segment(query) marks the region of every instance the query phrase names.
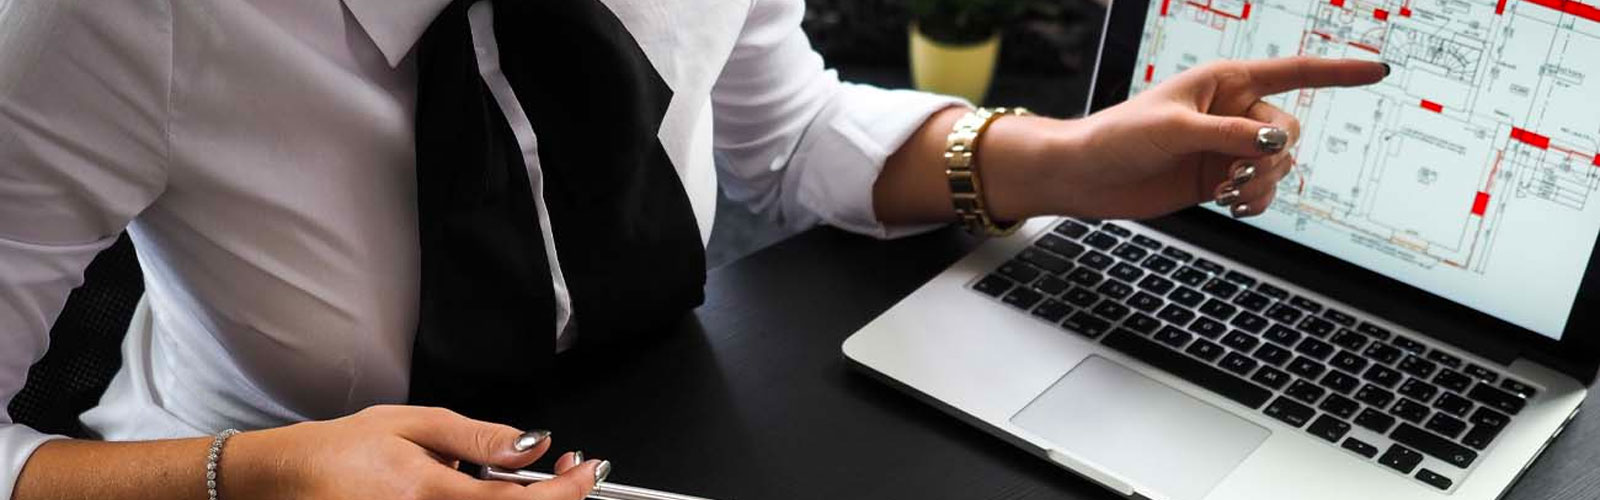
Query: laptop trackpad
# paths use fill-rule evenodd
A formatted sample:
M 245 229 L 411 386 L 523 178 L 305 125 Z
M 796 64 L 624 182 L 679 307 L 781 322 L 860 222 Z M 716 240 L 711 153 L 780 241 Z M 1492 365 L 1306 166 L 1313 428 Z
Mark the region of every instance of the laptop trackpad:
M 1270 435 L 1268 430 L 1097 355 L 1085 359 L 1011 419 L 1014 424 L 1052 442 L 1056 448 L 1132 482 L 1139 491 L 1179 500 L 1201 499 Z

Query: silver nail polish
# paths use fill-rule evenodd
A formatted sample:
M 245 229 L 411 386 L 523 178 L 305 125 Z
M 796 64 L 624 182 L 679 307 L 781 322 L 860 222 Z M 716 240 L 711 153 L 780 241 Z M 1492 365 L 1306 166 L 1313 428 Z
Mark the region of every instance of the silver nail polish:
M 1252 164 L 1241 164 L 1232 174 L 1231 183 L 1236 186 L 1240 186 L 1249 183 L 1255 176 L 1258 168 Z
M 1219 206 L 1229 206 L 1236 202 L 1241 195 L 1241 191 L 1229 184 L 1224 184 L 1219 190 L 1218 194 L 1215 197 L 1215 203 Z
M 1244 217 L 1246 212 L 1250 211 L 1250 205 L 1242 203 L 1241 204 L 1233 205 L 1231 208 L 1231 215 L 1236 218 L 1240 218 Z
M 603 482 L 608 477 L 611 472 L 612 466 L 610 460 L 603 460 L 595 467 L 595 485 L 597 486 Z
M 1264 127 L 1258 130 L 1256 141 L 1256 146 L 1260 151 L 1271 154 L 1280 152 L 1286 147 L 1289 139 L 1287 132 L 1281 128 L 1273 127 Z
M 523 433 L 514 443 L 513 448 L 515 452 L 520 453 L 528 451 L 532 449 L 551 435 L 551 432 L 546 430 L 534 430 Z
M 572 462 L 574 466 L 582 464 L 584 461 L 584 457 L 583 452 L 579 451 L 574 451 L 573 454 L 573 462 Z

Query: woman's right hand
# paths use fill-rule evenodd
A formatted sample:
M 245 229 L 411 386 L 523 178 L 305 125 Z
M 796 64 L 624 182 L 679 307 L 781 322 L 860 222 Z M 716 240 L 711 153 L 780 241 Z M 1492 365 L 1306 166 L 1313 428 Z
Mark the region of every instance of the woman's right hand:
M 556 462 L 556 479 L 526 486 L 506 482 L 479 480 L 455 470 L 458 460 L 511 469 L 525 468 L 550 450 L 549 433 L 526 433 L 507 426 L 472 420 L 445 409 L 401 406 L 376 406 L 347 417 L 240 434 L 228 441 L 221 460 L 219 496 L 232 499 L 285 498 L 314 500 L 331 499 L 430 500 L 582 500 L 595 485 L 599 459 L 578 463 L 580 455 L 569 453 Z

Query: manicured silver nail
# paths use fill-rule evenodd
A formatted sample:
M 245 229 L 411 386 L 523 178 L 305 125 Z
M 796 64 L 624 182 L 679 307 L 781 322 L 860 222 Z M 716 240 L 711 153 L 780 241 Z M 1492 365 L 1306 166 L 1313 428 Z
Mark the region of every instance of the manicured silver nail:
M 1214 197 L 1215 203 L 1219 206 L 1229 206 L 1236 202 L 1241 195 L 1240 190 L 1235 187 L 1230 183 L 1226 183 L 1219 187 L 1217 192 Z
M 1241 186 L 1251 181 L 1256 174 L 1257 170 L 1256 166 L 1252 164 L 1242 164 L 1234 169 L 1231 176 L 1231 183 L 1236 186 Z
M 1258 130 L 1256 141 L 1256 146 L 1260 151 L 1271 154 L 1280 152 L 1286 147 L 1289 139 L 1287 132 L 1281 128 L 1275 127 L 1264 127 Z
M 611 462 L 608 460 L 603 460 L 595 467 L 595 487 L 600 484 L 608 477 L 611 472 L 612 468 Z
M 520 453 L 531 450 L 550 436 L 552 432 L 545 430 L 534 430 L 523 433 L 514 443 L 513 448 L 515 452 Z
M 1240 218 L 1245 217 L 1247 212 L 1250 210 L 1250 205 L 1242 203 L 1241 204 L 1233 205 L 1231 208 L 1231 215 L 1236 218 Z
M 573 451 L 572 454 L 573 458 L 572 462 L 574 466 L 581 465 L 584 461 L 584 456 L 583 452 L 579 451 Z

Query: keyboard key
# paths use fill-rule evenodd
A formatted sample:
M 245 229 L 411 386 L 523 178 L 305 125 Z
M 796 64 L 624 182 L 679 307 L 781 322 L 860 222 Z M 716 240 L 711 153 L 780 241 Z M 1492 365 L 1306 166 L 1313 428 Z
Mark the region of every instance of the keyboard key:
M 1164 245 L 1159 241 L 1144 235 L 1134 235 L 1132 241 L 1137 244 L 1151 250 L 1160 250 Z
M 1354 421 L 1358 425 L 1381 434 L 1386 432 L 1395 424 L 1395 418 L 1391 416 L 1370 408 L 1362 410 Z
M 1243 330 L 1253 333 L 1259 333 L 1266 328 L 1270 324 L 1266 319 L 1248 312 L 1240 312 L 1230 323 L 1230 324 Z
M 1201 306 L 1198 310 L 1203 314 L 1221 320 L 1225 321 L 1232 317 L 1237 311 L 1236 307 L 1218 299 L 1210 299 Z
M 1437 367 L 1433 362 L 1425 360 L 1414 355 L 1409 355 L 1402 359 L 1398 366 L 1399 370 L 1418 378 L 1426 379 L 1434 372 Z
M 1172 278 L 1179 282 L 1192 287 L 1197 287 L 1206 282 L 1211 276 L 1202 271 L 1197 270 L 1191 267 L 1185 267 L 1172 274 Z
M 1200 317 L 1191 324 L 1188 329 L 1195 334 L 1211 339 L 1215 339 L 1219 337 L 1227 331 L 1227 326 L 1210 318 Z
M 1249 353 L 1256 345 L 1260 343 L 1260 339 L 1243 332 L 1235 330 L 1223 337 L 1222 344 L 1240 352 Z
M 1284 393 L 1289 396 L 1309 404 L 1314 404 L 1326 393 L 1325 389 L 1310 383 L 1304 380 L 1295 380 Z
M 1034 248 L 1026 248 L 1018 255 L 1018 259 L 1024 261 L 1050 273 L 1057 274 L 1065 273 L 1074 267 L 1072 263 L 1063 258 L 1048 252 Z
M 1422 453 L 1439 459 L 1450 465 L 1463 469 L 1470 465 L 1477 457 L 1477 453 L 1467 448 L 1406 423 L 1402 423 L 1389 435 L 1393 439 L 1402 444 L 1415 449 Z
M 1298 428 L 1302 426 L 1315 415 L 1315 411 L 1309 407 L 1283 397 L 1278 397 L 1262 412 L 1293 427 Z
M 1501 429 L 1487 426 L 1479 424 L 1474 426 L 1461 439 L 1462 443 L 1469 447 L 1481 450 L 1485 449 L 1493 440 L 1497 436 Z
M 1467 375 L 1492 383 L 1498 379 L 1498 374 L 1488 369 L 1475 364 L 1468 364 L 1465 369 Z
M 1519 395 L 1525 398 L 1531 398 L 1535 396 L 1538 391 L 1531 386 L 1508 377 L 1500 383 L 1500 387 L 1513 394 Z
M 1233 302 L 1246 309 L 1251 311 L 1258 312 L 1263 310 L 1271 304 L 1271 299 L 1254 291 L 1244 291 L 1234 298 Z
M 1047 276 L 1041 278 L 1034 283 L 1034 288 L 1048 295 L 1054 296 L 1062 293 L 1070 287 L 1070 283 L 1054 276 Z
M 1374 342 L 1370 344 L 1362 353 L 1367 357 L 1382 363 L 1391 364 L 1399 360 L 1403 355 L 1403 351 L 1393 346 L 1386 344 Z
M 1100 297 L 1095 292 L 1083 287 L 1074 287 L 1061 296 L 1063 300 L 1078 307 L 1090 307 L 1099 301 Z
M 1318 407 L 1329 414 L 1342 419 L 1351 419 L 1361 407 L 1358 403 L 1348 398 L 1337 394 L 1333 394 L 1328 396 Z
M 1127 300 L 1128 305 L 1136 309 L 1146 312 L 1154 312 L 1164 305 L 1165 301 L 1153 295 L 1143 292 L 1138 292 Z
M 1457 392 L 1464 392 L 1475 382 L 1472 378 L 1458 372 L 1446 369 L 1441 371 L 1433 378 L 1433 383 L 1450 390 Z
M 1112 251 L 1112 255 L 1116 256 L 1125 260 L 1134 262 L 1138 262 L 1142 260 L 1150 254 L 1149 250 L 1140 246 L 1129 243 L 1126 243 Z
M 997 270 L 1001 274 L 1019 283 L 1025 284 L 1030 283 L 1040 275 L 1042 272 L 1030 265 L 1014 260 L 1001 265 Z
M 1355 389 L 1360 384 L 1359 380 L 1355 377 L 1339 371 L 1328 371 L 1319 382 L 1320 385 L 1340 393 L 1347 394 Z
M 1324 439 L 1332 443 L 1337 443 L 1350 430 L 1350 425 L 1347 423 L 1327 415 L 1322 415 L 1315 420 L 1311 425 L 1307 427 L 1307 432 Z
M 1435 350 L 1428 353 L 1426 357 L 1430 360 L 1450 368 L 1459 369 L 1462 364 L 1462 360 L 1458 357 L 1442 351 Z
M 1355 399 L 1361 402 L 1380 410 L 1387 408 L 1389 403 L 1393 401 L 1395 397 L 1393 393 L 1371 384 L 1365 384 L 1355 393 Z
M 1323 317 L 1333 322 L 1347 327 L 1355 325 L 1357 320 L 1355 317 L 1333 308 L 1328 308 L 1321 313 Z
M 1330 342 L 1350 350 L 1360 352 L 1366 345 L 1368 341 L 1367 337 L 1347 329 L 1342 329 L 1330 338 Z
M 1224 369 L 1242 376 L 1247 374 L 1258 365 L 1257 361 L 1236 352 L 1231 352 L 1218 364 Z
M 1146 315 L 1136 313 L 1123 322 L 1123 326 L 1139 333 L 1148 335 L 1154 332 L 1161 326 L 1161 322 Z
M 1115 263 L 1115 260 L 1105 254 L 1095 251 L 1089 251 L 1076 259 L 1076 261 L 1086 267 L 1099 271 L 1103 271 Z
M 1201 290 L 1212 295 L 1216 296 L 1225 300 L 1233 297 L 1240 289 L 1239 285 L 1220 279 L 1212 279 L 1202 286 Z
M 973 285 L 974 289 L 985 294 L 996 297 L 1000 296 L 1010 289 L 1013 285 L 1011 280 L 1000 275 L 996 274 L 990 274 Z
M 1121 262 L 1112 267 L 1108 274 L 1113 277 L 1129 283 L 1134 283 L 1146 273 L 1132 264 Z
M 1395 336 L 1390 342 L 1398 348 L 1417 354 L 1422 354 L 1426 349 L 1425 345 L 1412 339 L 1401 336 Z
M 1087 250 L 1084 246 L 1072 241 L 1053 235 L 1046 235 L 1035 242 L 1034 246 L 1048 251 L 1061 256 L 1067 259 L 1074 259 L 1084 254 Z
M 1472 399 L 1508 415 L 1516 415 L 1524 408 L 1526 401 L 1521 397 L 1501 390 L 1480 382 L 1469 391 L 1467 396 Z
M 1409 378 L 1400 387 L 1397 392 L 1402 395 L 1421 401 L 1431 401 L 1438 392 L 1438 388 L 1433 385 L 1414 378 Z
M 1429 485 L 1441 490 L 1447 490 L 1452 486 L 1452 481 L 1448 478 L 1434 472 L 1426 468 L 1422 468 L 1417 473 L 1415 477 L 1419 480 Z
M 1491 428 L 1498 430 L 1504 428 L 1509 422 L 1509 417 L 1494 410 L 1486 407 L 1479 407 L 1468 420 L 1474 424 Z
M 1270 391 L 1197 360 L 1166 348 L 1154 342 L 1132 334 L 1112 333 L 1103 342 L 1106 346 L 1175 375 L 1190 382 L 1212 391 L 1252 409 L 1260 408 L 1272 396 Z
M 1193 312 L 1176 304 L 1169 304 L 1157 314 L 1158 318 L 1180 326 L 1186 325 L 1195 318 L 1196 314 Z
M 1168 295 L 1167 298 L 1173 301 L 1188 307 L 1196 307 L 1206 299 L 1205 295 L 1190 288 L 1180 286 Z
M 1274 390 L 1280 389 L 1289 382 L 1291 377 L 1287 374 L 1271 367 L 1261 367 L 1251 378 L 1251 380 Z
M 1466 430 L 1467 424 L 1460 420 L 1442 413 L 1435 413 L 1424 426 L 1427 429 L 1438 433 L 1449 438 L 1454 438 Z
M 1351 374 L 1360 374 L 1369 363 L 1366 359 L 1358 356 L 1348 351 L 1340 351 L 1330 360 L 1329 364 L 1335 368 Z
M 1025 310 L 1031 308 L 1044 298 L 1042 293 L 1026 288 L 1019 287 L 1004 296 L 1002 300 L 1006 303 Z
M 1128 307 L 1109 299 L 1101 302 L 1091 310 L 1093 314 L 1110 322 L 1115 322 L 1119 321 L 1128 315 L 1131 311 Z
M 1194 267 L 1205 272 L 1215 275 L 1224 273 L 1226 270 L 1223 266 L 1217 263 L 1202 258 L 1196 260 L 1193 264 Z
M 1410 474 L 1422 460 L 1422 455 L 1412 450 L 1398 444 L 1389 446 L 1391 447 L 1378 459 L 1379 463 L 1406 474 Z
M 1052 323 L 1059 322 L 1074 310 L 1065 304 L 1055 300 L 1046 300 L 1033 310 L 1032 314 Z
M 1157 274 L 1166 274 L 1177 268 L 1180 265 L 1175 261 L 1159 255 L 1155 255 L 1146 259 L 1141 266 Z
M 1306 311 L 1312 314 L 1316 314 L 1322 311 L 1323 305 L 1311 299 L 1301 296 L 1295 296 L 1289 300 L 1289 304 Z
M 1288 350 L 1273 344 L 1264 344 L 1253 353 L 1252 357 L 1270 365 L 1277 366 L 1281 366 L 1290 360 L 1292 353 Z
M 1397 371 L 1381 365 L 1373 365 L 1362 375 L 1364 379 L 1386 388 L 1393 388 L 1402 380 L 1403 376 Z
M 1308 316 L 1299 324 L 1298 329 L 1308 334 L 1321 338 L 1326 337 L 1337 329 L 1337 325 L 1331 322 L 1321 318 L 1313 316 Z
M 1380 340 L 1385 340 L 1390 338 L 1391 332 L 1387 329 L 1368 322 L 1363 322 L 1357 326 L 1357 331 Z
M 1393 415 L 1405 420 L 1415 423 L 1419 423 L 1424 420 L 1430 412 L 1426 406 L 1409 399 L 1401 399 L 1388 411 Z
M 1268 283 L 1262 282 L 1256 286 L 1256 291 L 1261 294 L 1272 298 L 1276 300 L 1285 300 L 1289 297 L 1289 293 L 1282 289 Z
M 1304 338 L 1295 348 L 1296 352 L 1309 357 L 1320 360 L 1325 359 L 1332 354 L 1335 350 L 1333 346 L 1313 338 Z
M 1304 313 L 1299 310 L 1281 303 L 1278 303 L 1269 308 L 1265 314 L 1267 317 L 1286 324 L 1296 324 Z
M 1108 332 L 1111 328 L 1111 323 L 1103 319 L 1094 316 L 1087 312 L 1081 311 L 1074 314 L 1062 322 L 1062 326 L 1083 335 L 1091 338 L 1098 337 Z
M 1132 231 L 1127 229 L 1126 228 L 1116 224 L 1107 222 L 1101 225 L 1101 230 L 1107 233 L 1120 238 L 1127 238 L 1133 235 Z
M 1066 276 L 1068 281 L 1087 287 L 1092 287 L 1098 284 L 1104 280 L 1104 276 L 1092 269 L 1087 267 L 1082 267 L 1073 271 Z
M 1314 378 L 1325 371 L 1325 366 L 1314 360 L 1304 357 L 1296 357 L 1289 365 L 1287 369 L 1290 372 L 1303 377 L 1310 378 Z
M 1104 251 L 1108 251 L 1119 243 L 1119 240 L 1112 236 L 1101 231 L 1095 231 L 1084 237 L 1082 241 L 1090 246 Z
M 1177 285 L 1170 280 L 1154 275 L 1148 275 L 1139 281 L 1137 286 L 1142 289 L 1151 292 L 1156 295 L 1164 296 Z
M 1161 255 L 1180 262 L 1188 262 L 1193 259 L 1193 255 L 1179 248 L 1169 246 L 1161 251 Z
M 1301 338 L 1301 334 L 1282 325 L 1274 324 L 1267 331 L 1263 336 L 1268 340 L 1287 347 L 1292 346 Z
M 1089 232 L 1090 228 L 1078 222 L 1070 220 L 1065 220 L 1052 230 L 1056 233 L 1067 236 L 1074 239 L 1080 238 Z
M 1377 455 L 1377 448 L 1367 443 L 1354 438 L 1348 438 L 1340 445 L 1345 449 L 1349 450 L 1369 459 Z
M 1152 337 L 1157 341 L 1172 347 L 1174 349 L 1182 347 L 1192 339 L 1193 335 L 1171 326 L 1164 326 Z
M 1100 295 L 1116 300 L 1122 300 L 1134 293 L 1134 288 L 1130 285 L 1119 281 L 1107 280 L 1095 289 Z
M 1226 351 L 1221 346 L 1203 339 L 1197 339 L 1184 351 L 1192 355 L 1208 362 L 1214 361 Z
M 1223 279 L 1240 285 L 1244 288 L 1248 288 L 1255 285 L 1257 281 L 1254 277 L 1241 273 L 1235 270 L 1229 270 L 1223 274 Z

